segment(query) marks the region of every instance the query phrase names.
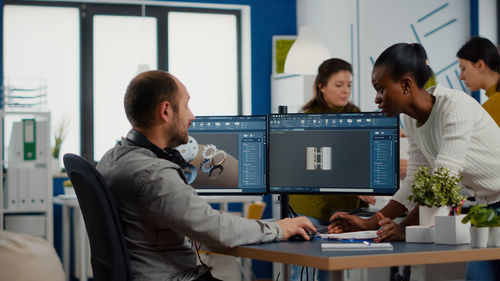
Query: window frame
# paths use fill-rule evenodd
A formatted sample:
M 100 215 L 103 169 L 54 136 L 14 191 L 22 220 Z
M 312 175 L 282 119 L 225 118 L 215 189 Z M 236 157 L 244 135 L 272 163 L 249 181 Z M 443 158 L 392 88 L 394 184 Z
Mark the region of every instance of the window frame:
M 112 3 L 81 2 L 30 1 L 16 0 L 4 0 L 3 5 L 14 5 L 79 8 L 80 14 L 80 85 L 79 89 L 80 105 L 80 155 L 89 161 L 94 162 L 94 116 L 93 105 L 94 101 L 93 94 L 94 85 L 93 76 L 93 16 L 98 15 L 137 16 L 142 16 L 142 2 L 111 4 Z M 236 19 L 237 76 L 237 115 L 242 115 L 244 111 L 243 107 L 242 58 L 242 11 L 236 7 L 232 8 L 192 7 L 170 5 L 160 2 L 152 4 L 146 4 L 145 16 L 157 18 L 157 60 L 158 69 L 168 71 L 168 12 L 205 13 L 234 15 Z

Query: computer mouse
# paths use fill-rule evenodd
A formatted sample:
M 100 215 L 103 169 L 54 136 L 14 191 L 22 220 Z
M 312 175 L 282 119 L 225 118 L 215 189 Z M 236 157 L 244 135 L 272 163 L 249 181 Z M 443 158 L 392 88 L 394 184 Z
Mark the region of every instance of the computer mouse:
M 305 239 L 302 235 L 298 234 L 297 234 L 295 235 L 294 235 L 288 238 L 289 241 L 309 241 Z M 312 240 L 314 238 L 314 234 L 310 233 L 306 233 L 309 235 L 310 240 Z

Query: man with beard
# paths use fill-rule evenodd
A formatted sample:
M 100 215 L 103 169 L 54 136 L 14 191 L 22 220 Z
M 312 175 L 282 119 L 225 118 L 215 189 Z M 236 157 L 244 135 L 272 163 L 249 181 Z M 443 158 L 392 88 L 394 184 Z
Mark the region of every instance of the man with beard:
M 127 247 L 130 253 L 133 280 L 217 280 L 210 275 L 209 267 L 196 265 L 196 243 L 202 243 L 208 246 L 219 246 L 232 247 L 244 244 L 267 242 L 287 239 L 293 235 L 300 235 L 309 241 L 308 233 L 317 231 L 309 220 L 303 217 L 270 222 L 247 219 L 212 209 L 206 201 L 198 196 L 193 188 L 188 184 L 182 171 L 185 163 L 179 152 L 172 148 L 188 142 L 188 129 L 194 117 L 188 105 L 189 95 L 184 85 L 174 76 L 164 71 L 149 71 L 140 74 L 131 81 L 125 93 L 124 104 L 127 117 L 133 127 L 125 137 L 103 156 L 97 167 L 102 174 L 114 197 L 123 228 Z

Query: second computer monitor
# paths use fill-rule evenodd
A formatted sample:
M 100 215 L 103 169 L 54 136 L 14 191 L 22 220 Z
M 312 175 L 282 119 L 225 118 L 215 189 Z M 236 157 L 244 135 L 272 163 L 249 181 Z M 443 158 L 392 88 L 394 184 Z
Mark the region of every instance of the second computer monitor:
M 187 181 L 201 194 L 235 195 L 240 194 L 265 194 L 267 190 L 266 164 L 267 154 L 267 116 L 197 116 L 189 129 L 189 139 L 187 144 L 178 148 L 183 156 L 189 163 L 189 168 L 185 168 Z
M 383 113 L 367 112 L 363 113 L 319 114 L 295 114 L 273 115 L 269 116 L 269 190 L 273 193 L 332 193 L 355 194 L 394 194 L 399 186 L 399 117 L 386 117 Z

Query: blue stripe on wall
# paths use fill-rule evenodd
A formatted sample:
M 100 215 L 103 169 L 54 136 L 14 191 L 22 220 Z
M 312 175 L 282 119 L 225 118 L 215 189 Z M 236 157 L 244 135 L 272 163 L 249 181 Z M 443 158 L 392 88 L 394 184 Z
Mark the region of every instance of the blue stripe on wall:
M 452 24 L 452 23 L 457 21 L 457 19 L 455 18 L 451 20 L 432 30 L 424 35 L 424 37 L 426 37 L 432 34 L 449 25 Z
M 450 3 L 445 3 L 445 4 L 432 11 L 424 16 L 417 20 L 417 22 L 420 22 L 424 20 L 432 15 L 436 13 L 442 9 L 448 6 L 449 4 Z
M 437 76 L 444 72 L 455 65 L 456 64 L 458 64 L 458 61 L 455 61 L 437 72 L 436 73 L 435 75 Z
M 415 28 L 413 24 L 410 24 L 412 30 L 418 43 L 421 45 L 422 45 L 422 44 L 417 33 Z

